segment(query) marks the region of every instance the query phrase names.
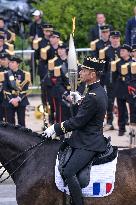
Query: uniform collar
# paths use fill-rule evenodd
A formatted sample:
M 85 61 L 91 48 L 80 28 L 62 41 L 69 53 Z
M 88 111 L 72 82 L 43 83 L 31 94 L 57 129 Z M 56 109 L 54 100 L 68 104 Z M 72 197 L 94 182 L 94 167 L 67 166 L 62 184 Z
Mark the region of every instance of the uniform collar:
M 100 80 L 95 82 L 91 84 L 90 84 L 87 86 L 89 90 L 92 90 L 100 86 Z

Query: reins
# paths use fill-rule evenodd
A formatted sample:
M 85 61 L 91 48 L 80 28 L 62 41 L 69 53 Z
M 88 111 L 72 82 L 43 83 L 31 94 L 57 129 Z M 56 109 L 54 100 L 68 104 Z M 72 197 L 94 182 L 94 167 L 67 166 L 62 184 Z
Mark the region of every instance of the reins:
M 33 145 L 22 152 L 18 154 L 18 155 L 11 159 L 7 162 L 1 166 L 0 165 L 0 169 L 4 168 L 3 172 L 1 173 L 0 178 L 2 177 L 5 172 L 6 171 L 5 166 L 9 165 L 10 163 L 16 160 L 20 157 L 23 156 L 23 155 L 31 150 L 35 149 L 33 148 L 38 148 L 46 141 L 47 141 L 46 137 L 45 139 L 34 145 Z M 8 179 L 9 177 L 14 176 L 12 175 L 16 173 L 14 172 L 17 172 L 22 165 L 37 151 L 37 149 L 34 151 L 29 155 L 28 156 L 28 157 L 24 159 L 22 163 L 10 174 L 5 179 L 1 180 L 0 179 L 0 183 L 2 183 Z

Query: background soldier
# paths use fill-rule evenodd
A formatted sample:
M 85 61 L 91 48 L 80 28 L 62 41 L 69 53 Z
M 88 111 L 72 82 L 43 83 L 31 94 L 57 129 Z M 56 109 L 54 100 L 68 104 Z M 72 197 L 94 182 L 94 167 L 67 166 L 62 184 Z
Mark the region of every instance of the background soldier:
M 10 30 L 5 28 L 5 23 L 3 18 L 0 18 L 0 35 L 3 35 L 4 37 L 5 42 L 10 43 L 11 43 L 11 44 L 15 42 L 16 38 L 16 37 L 15 33 L 11 32 Z
M 126 102 L 130 103 L 129 104 L 130 112 L 130 122 L 132 123 L 136 123 L 136 111 L 135 111 L 133 103 L 129 102 L 129 100 L 128 85 L 130 81 L 130 71 L 128 67 L 132 60 L 130 56 L 131 48 L 129 45 L 124 44 L 124 45 L 120 47 L 120 55 L 121 59 L 117 64 L 115 71 L 113 74 L 114 81 L 116 82 L 115 85 L 114 91 L 115 95 L 116 98 L 117 96 L 117 100 L 118 112 L 119 112 L 118 117 L 118 121 L 119 131 L 118 135 L 121 136 L 123 136 L 126 130 L 125 128 L 126 122 Z
M 99 50 L 104 49 L 104 48 L 109 46 L 110 44 L 110 39 L 109 41 L 110 33 L 110 29 L 109 25 L 105 25 L 100 27 L 101 31 L 101 38 L 98 42 L 97 41 L 95 46 L 93 41 L 92 44 L 92 45 L 91 49 L 95 51 L 93 53 L 92 55 L 97 58 L 99 58 Z
M 26 107 L 29 103 L 28 102 L 27 96 L 28 92 L 28 87 L 30 83 L 30 73 L 23 71 L 19 68 L 19 65 L 21 61 L 21 59 L 15 56 L 10 57 L 9 68 L 10 70 L 6 73 L 5 74 L 5 79 L 3 85 L 4 97 L 4 101 L 3 103 L 5 107 L 6 111 L 6 118 L 7 122 L 14 124 L 15 124 L 15 113 L 17 113 L 18 123 L 19 125 L 24 126 L 25 126 L 25 111 Z
M 8 47 L 4 42 L 4 36 L 2 35 L 0 35 L 0 53 L 5 53 L 7 51 L 5 50 L 9 48 Z
M 48 58 L 49 56 L 47 52 L 50 48 L 50 40 L 49 42 L 50 37 L 52 34 L 53 30 L 53 26 L 50 24 L 46 24 L 42 25 L 44 36 L 41 41 L 40 41 L 38 46 L 39 54 L 39 58 L 38 73 L 40 77 L 40 81 L 42 81 L 44 77 L 47 73 L 48 62 Z
M 70 87 L 69 82 L 68 73 L 67 48 L 65 44 L 63 43 L 58 46 L 58 57 L 54 64 L 55 64 L 54 71 L 54 85 L 52 88 L 52 94 L 54 99 L 55 107 L 54 107 L 56 110 L 56 118 L 55 122 L 61 122 L 67 119 L 71 116 L 70 111 L 70 106 L 71 100 L 69 94 L 70 96 Z
M 102 77 L 102 85 L 103 83 L 106 87 L 108 97 L 108 101 L 107 118 L 107 124 L 104 128 L 105 132 L 107 130 L 112 130 L 114 129 L 113 122 L 113 110 L 114 100 L 115 98 L 113 93 L 113 89 L 115 82 L 113 82 L 111 67 L 111 62 L 114 60 L 118 60 L 118 59 L 120 56 L 120 37 L 121 35 L 119 31 L 112 31 L 110 34 L 110 39 L 111 45 L 105 50 L 103 49 L 101 53 L 101 58 L 106 60 L 105 68 L 104 73 Z
M 106 19 L 104 14 L 102 13 L 97 13 L 96 16 L 96 21 L 97 23 L 95 27 L 94 25 L 94 27 L 90 29 L 89 37 L 89 41 L 93 41 L 97 39 L 101 39 L 101 31 L 100 27 L 106 24 Z M 113 29 L 111 25 L 109 25 L 110 29 L 110 31 L 113 30 Z
M 4 96 L 3 95 L 3 86 L 4 76 L 4 72 L 8 70 L 8 62 L 9 62 L 8 58 L 9 56 L 5 53 L 1 53 L 0 56 L 0 121 L 3 121 L 5 117 L 5 109 L 3 103 Z
M 50 42 L 50 46 L 48 50 L 47 48 L 47 61 L 48 65 L 47 66 L 47 70 L 44 71 L 44 77 L 42 81 L 43 84 L 44 82 L 44 87 L 43 87 L 45 91 L 44 90 L 45 95 L 44 102 L 43 101 L 44 105 L 45 105 L 49 104 L 50 108 L 50 112 L 49 119 L 50 124 L 52 124 L 54 121 L 56 113 L 55 112 L 55 105 L 54 101 L 52 97 L 52 86 L 54 85 L 54 81 L 53 72 L 55 66 L 55 62 L 58 57 L 58 55 L 57 51 L 60 41 L 60 33 L 56 31 L 53 31 L 49 39 Z

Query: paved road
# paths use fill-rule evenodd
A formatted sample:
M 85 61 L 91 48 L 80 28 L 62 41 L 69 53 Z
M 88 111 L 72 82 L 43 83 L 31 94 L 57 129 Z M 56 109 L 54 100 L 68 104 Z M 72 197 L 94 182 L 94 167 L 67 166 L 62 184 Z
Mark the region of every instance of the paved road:
M 0 205 L 17 205 L 16 198 L 16 188 L 11 178 L 9 178 L 9 179 L 1 184 L 0 185 Z M 7 175 L 8 177 L 8 173 L 5 173 L 2 179 L 4 179 Z
M 34 113 L 34 106 L 38 106 L 41 103 L 40 98 L 41 97 L 33 97 L 35 98 L 30 98 L 30 105 L 27 110 L 26 115 L 26 126 L 34 131 L 41 131 L 41 129 L 43 125 L 43 120 L 41 119 L 36 119 Z M 17 205 L 15 195 L 16 197 L 15 185 L 14 185 L 12 180 L 11 179 L 7 179 L 9 180 L 3 184 L 0 184 L 0 205 Z M 108 131 L 103 134 L 107 137 L 110 136 L 111 136 L 112 142 L 113 145 L 124 146 L 128 146 L 129 144 L 129 137 L 128 135 L 129 131 L 129 127 L 127 127 L 127 131 L 125 135 L 126 136 L 120 137 L 118 136 L 117 123 L 117 117 L 115 117 L 114 124 L 116 130 L 112 131 Z

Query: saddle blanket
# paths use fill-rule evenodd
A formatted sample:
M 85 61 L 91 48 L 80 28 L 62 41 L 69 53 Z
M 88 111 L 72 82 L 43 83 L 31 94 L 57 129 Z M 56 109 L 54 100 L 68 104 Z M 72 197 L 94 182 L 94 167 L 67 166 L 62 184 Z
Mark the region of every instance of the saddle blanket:
M 104 197 L 109 195 L 113 192 L 114 188 L 115 178 L 116 169 L 117 161 L 117 157 L 112 161 L 104 164 L 96 165 L 92 166 L 91 168 L 90 177 L 90 181 L 88 186 L 82 189 L 82 193 L 84 197 Z M 62 178 L 58 169 L 59 162 L 57 157 L 56 161 L 55 172 L 55 181 L 56 185 L 60 191 L 64 192 L 65 190 L 66 194 L 70 195 L 69 191 L 68 186 L 64 187 L 63 179 Z

